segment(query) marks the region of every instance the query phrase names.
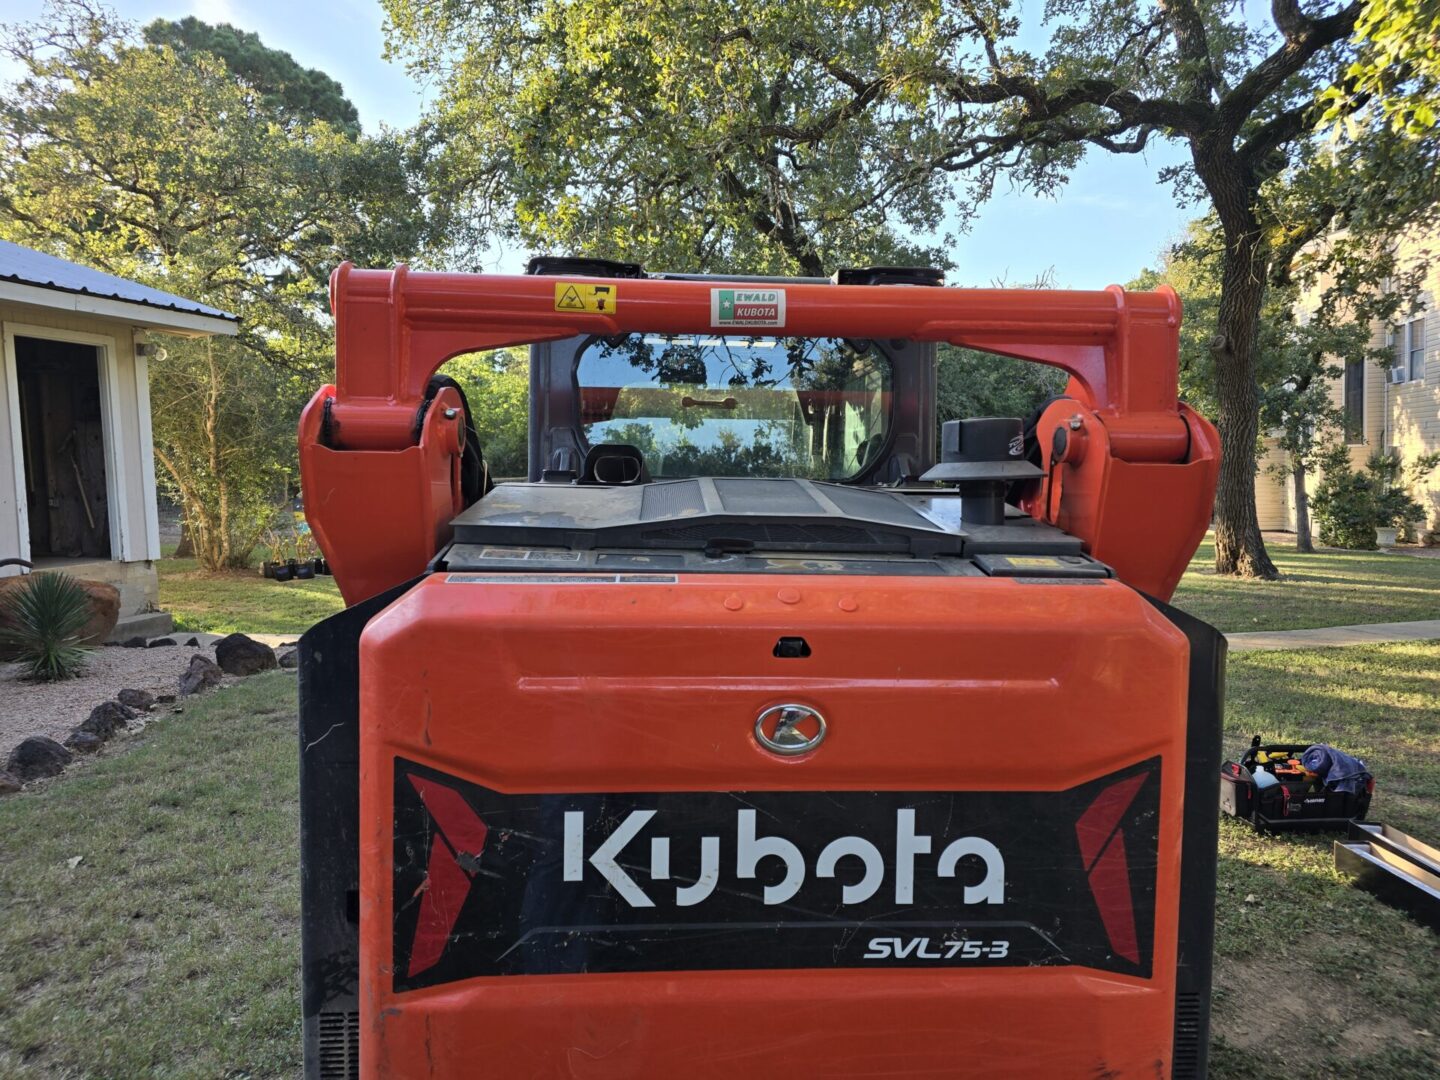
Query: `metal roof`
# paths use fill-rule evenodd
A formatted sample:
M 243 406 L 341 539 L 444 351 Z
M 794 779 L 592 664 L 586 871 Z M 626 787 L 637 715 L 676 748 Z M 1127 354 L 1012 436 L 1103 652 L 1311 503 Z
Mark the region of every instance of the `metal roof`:
M 164 311 L 221 320 L 232 324 L 239 323 L 236 315 L 172 294 L 56 257 L 38 252 L 0 239 L 0 282 L 13 282 L 18 285 L 92 297 Z M 221 332 L 234 333 L 233 328 L 217 329 Z M 162 317 L 154 320 L 162 325 L 166 320 Z

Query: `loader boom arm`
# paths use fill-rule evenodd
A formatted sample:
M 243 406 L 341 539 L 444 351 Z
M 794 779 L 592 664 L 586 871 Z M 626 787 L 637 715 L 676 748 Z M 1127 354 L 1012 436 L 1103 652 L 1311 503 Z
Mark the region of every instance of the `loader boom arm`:
M 420 573 L 449 537 L 449 521 L 463 508 L 458 470 L 465 429 L 458 394 L 445 389 L 426 402 L 428 380 L 446 360 L 461 354 L 588 335 L 717 333 L 714 296 L 724 281 L 448 274 L 362 270 L 345 263 L 332 274 L 330 293 L 336 328 L 336 381 L 319 389 L 301 416 L 300 458 L 308 518 L 347 601 L 355 603 Z M 1218 437 L 1208 422 L 1178 400 L 1179 297 L 1166 286 L 1155 292 L 964 289 L 877 285 L 785 284 L 783 326 L 785 335 L 942 342 L 1055 366 L 1071 375 L 1067 395 L 1047 408 L 1037 432 L 1049 468 L 1041 489 L 1024 509 L 1082 539 L 1091 554 L 1114 567 L 1122 580 L 1160 599 L 1168 599 L 1207 527 L 1218 467 Z M 562 306 L 562 289 L 572 285 L 605 292 L 604 303 L 573 311 Z

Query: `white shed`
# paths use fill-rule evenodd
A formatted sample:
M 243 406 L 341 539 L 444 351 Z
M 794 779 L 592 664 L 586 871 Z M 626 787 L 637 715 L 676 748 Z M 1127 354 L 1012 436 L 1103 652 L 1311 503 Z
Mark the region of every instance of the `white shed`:
M 236 315 L 0 240 L 0 333 L 3 337 L 3 365 L 0 369 L 0 558 L 24 558 L 43 568 L 62 568 L 77 577 L 111 582 L 121 590 L 121 619 L 116 638 L 167 632 L 170 617 L 157 612 L 157 580 L 153 561 L 160 556 L 147 360 L 156 350 L 152 334 L 235 335 Z M 20 572 L 8 566 L 0 575 Z

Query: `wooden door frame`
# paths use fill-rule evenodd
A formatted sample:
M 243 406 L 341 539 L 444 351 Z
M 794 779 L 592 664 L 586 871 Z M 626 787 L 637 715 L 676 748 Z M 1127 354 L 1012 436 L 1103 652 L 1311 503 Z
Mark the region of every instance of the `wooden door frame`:
M 15 337 L 23 337 L 92 346 L 97 350 L 110 548 L 109 561 L 132 561 L 131 539 L 125 526 L 126 492 L 125 462 L 120 436 L 122 428 L 120 384 L 117 349 L 117 339 L 113 336 L 7 321 L 2 327 L 5 380 L 9 390 L 7 403 L 12 436 L 20 557 L 30 559 L 29 512 L 26 488 Z

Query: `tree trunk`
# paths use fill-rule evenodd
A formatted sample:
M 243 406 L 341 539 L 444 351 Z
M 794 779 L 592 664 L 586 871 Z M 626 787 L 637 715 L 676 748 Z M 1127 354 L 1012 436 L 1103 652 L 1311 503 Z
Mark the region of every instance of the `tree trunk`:
M 1314 553 L 1308 504 L 1307 471 L 1303 458 L 1294 455 L 1292 471 L 1296 512 L 1296 550 L 1303 553 Z
M 1192 157 L 1216 207 L 1226 241 L 1216 335 L 1210 346 L 1214 354 L 1218 410 L 1217 419 L 1222 455 L 1215 504 L 1215 570 L 1220 574 L 1269 579 L 1280 577 L 1266 551 L 1258 522 L 1255 497 L 1256 456 L 1259 421 L 1259 394 L 1255 370 L 1255 353 L 1266 282 L 1266 252 L 1262 232 L 1253 210 L 1257 182 L 1245 170 L 1227 145 L 1192 142 Z

